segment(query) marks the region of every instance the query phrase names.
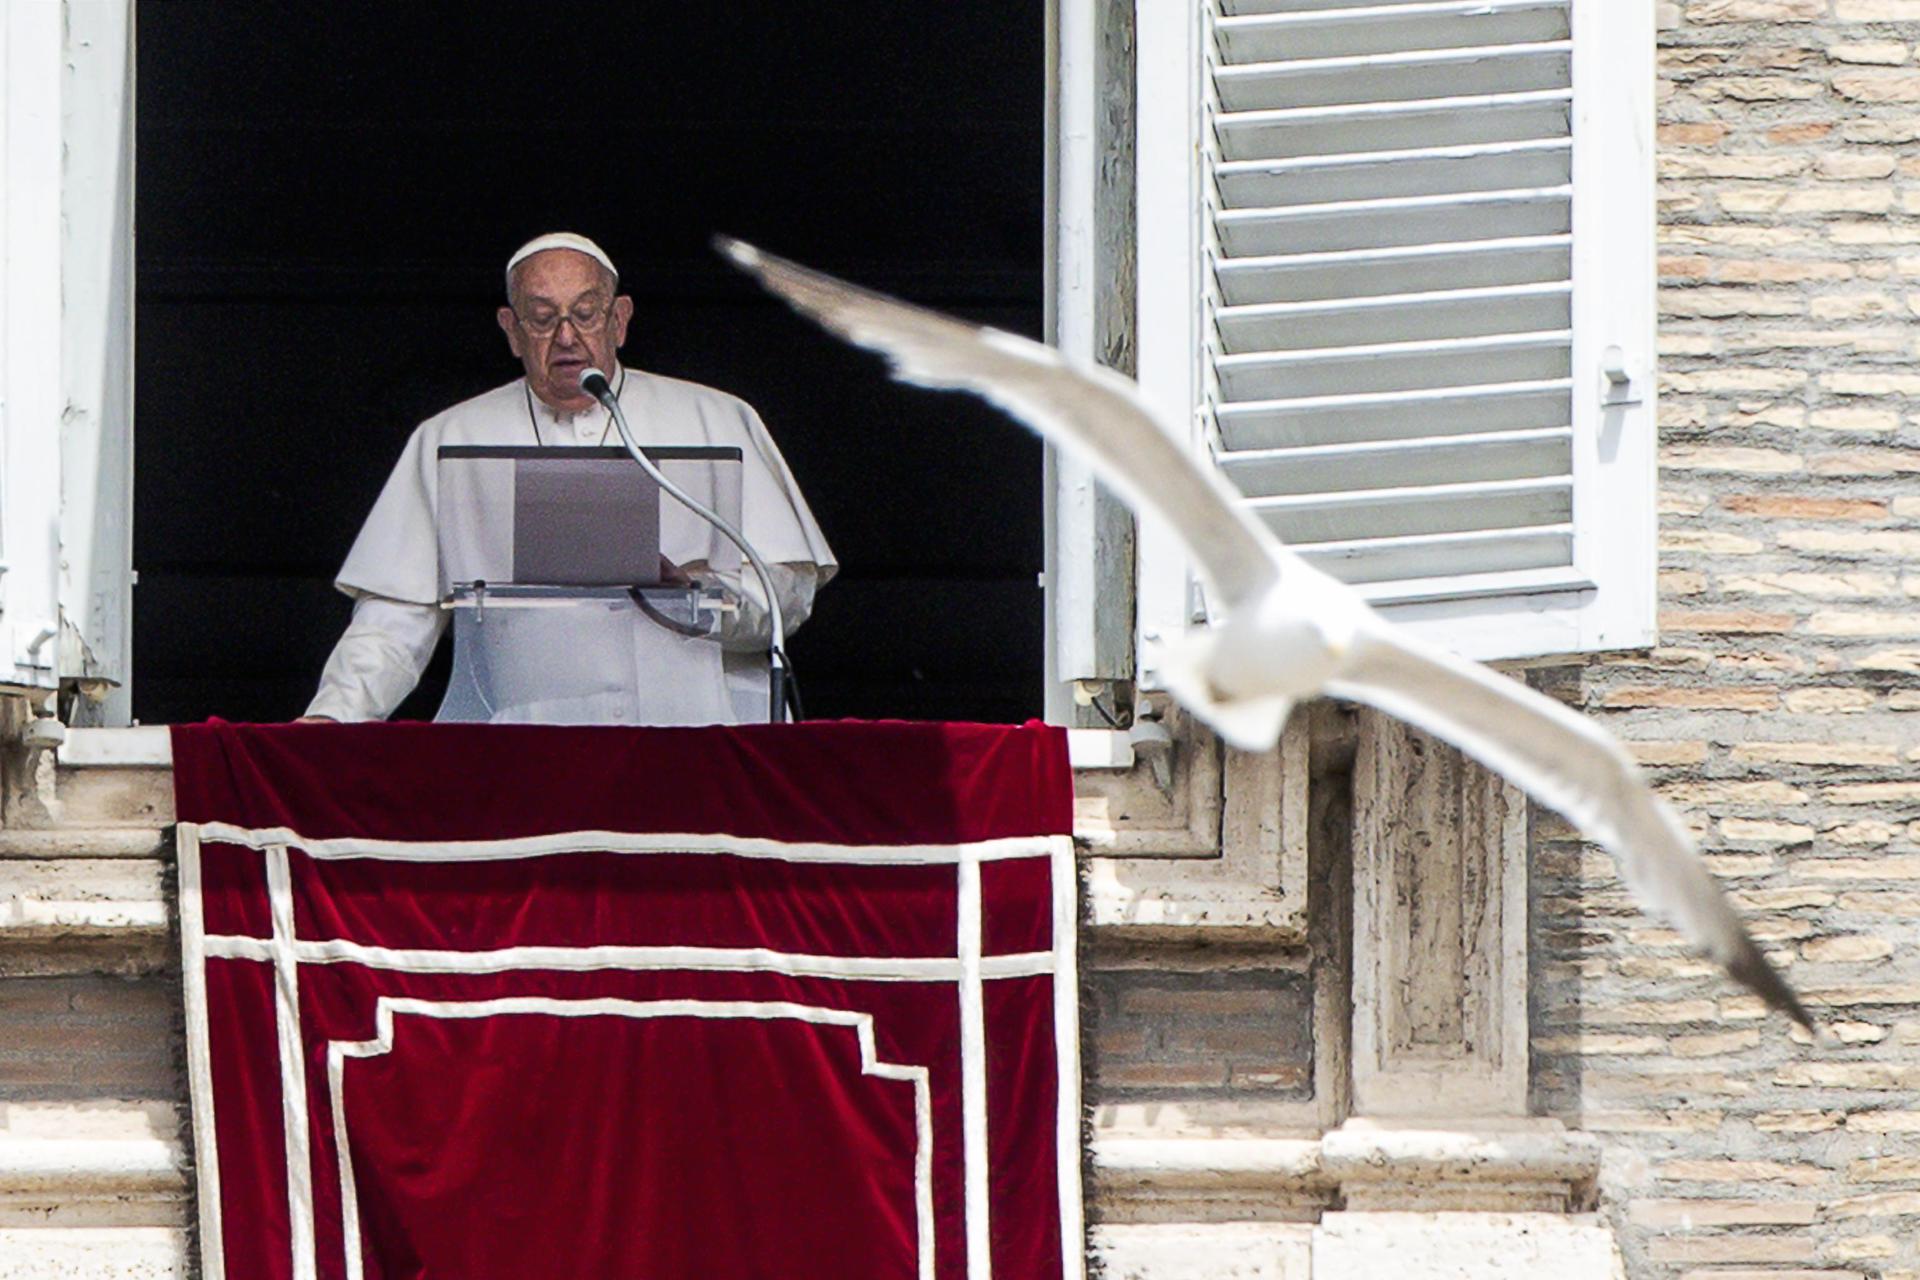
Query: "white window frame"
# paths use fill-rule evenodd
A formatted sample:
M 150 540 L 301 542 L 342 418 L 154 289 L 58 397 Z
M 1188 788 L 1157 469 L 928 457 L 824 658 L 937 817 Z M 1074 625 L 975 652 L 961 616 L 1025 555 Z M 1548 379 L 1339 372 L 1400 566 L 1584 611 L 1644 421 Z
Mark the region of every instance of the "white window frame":
M 61 224 L 62 188 L 61 67 L 66 6 L 9 0 L 0 13 L 0 207 L 0 633 L 0 686 L 30 690 L 55 688 L 58 626 L 56 575 L 62 385 Z
M 74 718 L 112 726 L 130 723 L 134 424 L 135 29 L 133 0 L 69 1 L 62 120 L 66 146 L 64 185 L 63 302 L 65 417 L 61 434 L 60 678 L 88 681 L 106 700 Z
M 1207 457 L 1202 417 L 1204 340 L 1202 331 L 1205 252 L 1200 144 L 1205 105 L 1203 0 L 1138 0 L 1136 7 L 1137 357 L 1141 394 L 1197 457 Z M 1137 534 L 1138 636 L 1144 686 L 1159 686 L 1151 655 L 1155 647 L 1203 618 L 1195 573 L 1183 547 L 1163 520 L 1141 517 Z
M 53 690 L 63 677 L 84 681 L 93 693 L 115 684 L 103 707 L 90 703 L 88 720 L 127 723 L 131 614 L 133 250 L 133 0 L 6 0 L 0 12 L 0 348 L 0 662 L 0 686 L 32 691 Z
M 1092 716 L 1079 702 L 1096 695 L 1109 708 L 1120 699 L 1113 687 L 1135 678 L 1131 520 L 1117 499 L 1096 484 L 1092 469 L 1047 445 L 1043 455 L 1045 715 L 1049 722 L 1071 725 Z M 1046 16 L 1047 103 L 1045 333 L 1070 362 L 1089 368 L 1101 361 L 1101 170 L 1104 162 L 1100 121 L 1103 92 L 1102 0 L 1048 0 Z

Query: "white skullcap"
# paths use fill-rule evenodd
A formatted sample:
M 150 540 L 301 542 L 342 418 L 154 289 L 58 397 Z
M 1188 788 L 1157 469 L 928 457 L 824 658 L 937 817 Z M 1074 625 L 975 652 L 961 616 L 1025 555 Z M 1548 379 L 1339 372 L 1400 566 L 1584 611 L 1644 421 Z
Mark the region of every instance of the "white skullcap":
M 554 249 L 565 249 L 581 253 L 595 260 L 614 276 L 617 284 L 619 274 L 611 259 L 598 245 L 586 237 L 570 232 L 555 232 L 539 236 L 525 243 L 510 256 L 505 273 L 507 290 L 511 293 L 513 272 L 520 263 L 535 254 Z

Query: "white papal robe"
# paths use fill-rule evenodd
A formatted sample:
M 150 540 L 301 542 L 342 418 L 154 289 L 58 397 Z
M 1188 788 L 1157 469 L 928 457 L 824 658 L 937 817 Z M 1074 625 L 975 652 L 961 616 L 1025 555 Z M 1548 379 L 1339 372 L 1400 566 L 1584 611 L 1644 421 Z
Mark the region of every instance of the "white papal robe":
M 766 608 L 756 578 L 745 568 L 717 574 L 742 604 L 718 639 L 685 637 L 660 626 L 626 603 L 559 610 L 505 609 L 489 612 L 486 674 L 487 715 L 494 722 L 681 724 L 752 722 L 767 718 Z M 307 714 L 352 721 L 385 718 L 411 690 L 446 626 L 449 612 L 439 606 L 448 589 L 440 563 L 438 453 L 442 445 L 590 446 L 621 443 L 609 412 L 601 408 L 559 415 L 516 380 L 430 417 L 414 431 L 336 578 L 335 587 L 356 599 L 354 617 L 327 664 Z M 748 540 L 769 564 L 789 632 L 809 614 L 814 592 L 836 572 L 837 562 L 775 445 L 752 407 L 730 394 L 685 381 L 623 368 L 616 377 L 619 402 L 640 445 L 736 446 L 742 451 L 741 526 Z M 697 521 L 663 521 L 662 554 L 695 573 L 730 561 L 722 535 Z

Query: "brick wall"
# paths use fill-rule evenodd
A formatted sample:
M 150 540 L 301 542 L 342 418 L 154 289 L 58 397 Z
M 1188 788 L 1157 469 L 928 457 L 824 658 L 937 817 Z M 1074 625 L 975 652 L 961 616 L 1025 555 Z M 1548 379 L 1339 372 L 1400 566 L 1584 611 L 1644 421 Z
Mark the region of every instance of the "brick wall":
M 177 1041 L 181 996 L 178 982 L 168 975 L 60 974 L 0 977 L 0 1114 L 12 1103 L 30 1102 L 177 1099 L 185 1094 L 179 1066 L 184 1047 Z
M 1208 1098 L 1306 1100 L 1313 1095 L 1313 985 L 1305 967 L 1179 970 L 1164 956 L 1149 956 L 1147 968 L 1095 969 L 1088 978 L 1089 1007 L 1085 1011 L 1091 1059 L 1098 1067 L 1093 1092 L 1101 1103 L 1152 1101 L 1188 1102 Z
M 1539 1107 L 1608 1137 L 1603 1194 L 1635 1278 L 1920 1277 L 1920 532 L 1920 0 L 1689 0 L 1661 5 L 1662 646 L 1653 653 L 1553 674 L 1547 682 L 1625 735 L 1684 814 L 1767 943 L 1844 1043 L 1826 1051 L 1804 1047 L 1634 910 L 1607 862 L 1547 818 L 1535 820 L 1535 1094 Z

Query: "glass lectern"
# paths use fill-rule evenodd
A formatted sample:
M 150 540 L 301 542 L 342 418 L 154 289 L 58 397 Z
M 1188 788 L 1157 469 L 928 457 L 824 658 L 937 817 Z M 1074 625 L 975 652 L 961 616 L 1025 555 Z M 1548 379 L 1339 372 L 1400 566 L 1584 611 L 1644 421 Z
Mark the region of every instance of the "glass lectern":
M 470 722 L 698 724 L 732 720 L 722 672 L 721 644 L 736 621 L 742 560 L 731 542 L 669 495 L 621 448 L 442 446 L 436 463 L 441 605 L 452 613 L 454 668 L 437 720 Z M 645 453 L 670 481 L 738 527 L 741 517 L 741 450 L 736 447 L 650 447 Z

